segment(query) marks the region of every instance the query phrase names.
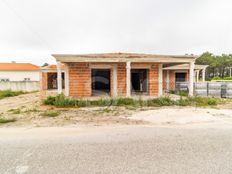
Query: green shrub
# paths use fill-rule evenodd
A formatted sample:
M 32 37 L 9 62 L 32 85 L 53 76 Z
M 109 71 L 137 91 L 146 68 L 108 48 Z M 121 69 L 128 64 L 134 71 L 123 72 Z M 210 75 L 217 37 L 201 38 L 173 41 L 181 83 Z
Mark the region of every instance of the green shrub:
M 187 97 L 183 98 L 182 95 L 179 100 L 173 100 L 169 97 L 163 97 L 152 99 L 147 100 L 128 98 L 103 98 L 95 100 L 74 99 L 66 97 L 62 94 L 55 97 L 48 97 L 48 98 L 44 100 L 44 104 L 51 105 L 53 105 L 57 107 L 80 107 L 101 106 L 129 106 L 137 108 L 138 107 L 151 106 L 155 107 L 166 106 L 170 106 L 174 105 L 181 106 L 192 106 L 190 105 L 198 106 L 202 106 L 215 105 L 220 104 L 221 100 L 217 98 L 203 97 L 195 96 L 197 97 Z
M 179 106 L 190 106 L 192 103 L 190 99 L 189 101 L 189 98 L 184 99 L 181 97 L 177 102 L 176 100 L 176 104 Z
M 56 97 L 50 96 L 49 96 L 42 102 L 46 105 L 54 105 L 54 103 L 56 99 Z
M 26 93 L 22 91 L 18 91 L 6 90 L 0 90 L 0 99 L 2 99 L 8 97 L 18 96 L 19 95 L 24 94 Z
M 213 80 L 222 80 L 222 78 L 218 76 L 216 76 L 211 79 Z
M 46 117 L 56 117 L 60 115 L 60 112 L 56 111 L 46 111 L 42 113 L 39 115 Z
M 218 76 L 213 77 L 211 80 L 232 80 L 232 77 L 226 77 L 222 78 Z
M 232 80 L 232 77 L 225 77 L 224 80 Z
M 22 111 L 18 108 L 16 109 L 11 109 L 7 111 L 11 113 L 14 114 L 20 114 L 21 112 Z
M 132 106 L 136 104 L 135 101 L 136 103 L 135 99 L 129 98 L 116 98 L 112 103 L 113 105 L 118 106 L 124 106 L 131 105 Z
M 221 102 L 222 101 L 218 98 L 206 97 L 195 96 L 197 97 L 190 97 L 188 98 L 192 104 L 192 105 L 201 106 L 207 106 L 211 105 L 209 106 L 220 104 Z
M 162 97 L 158 98 L 151 100 L 152 101 L 148 103 L 151 104 L 153 106 L 168 106 L 175 105 L 175 101 L 171 99 L 168 97 Z
M 17 119 L 12 119 L 0 118 L 0 124 L 8 123 L 13 122 L 17 121 L 15 120 Z

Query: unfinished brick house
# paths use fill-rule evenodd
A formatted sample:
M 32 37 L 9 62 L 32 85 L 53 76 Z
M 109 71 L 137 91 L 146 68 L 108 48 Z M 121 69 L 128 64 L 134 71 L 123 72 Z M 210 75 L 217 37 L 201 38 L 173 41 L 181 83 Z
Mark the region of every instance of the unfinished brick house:
M 52 65 L 54 64 L 46 66 L 40 68 L 41 76 L 41 90 L 56 90 L 58 89 L 57 78 L 57 65 Z M 64 65 L 61 65 L 61 71 L 62 75 L 61 73 L 62 83 L 62 89 L 64 89 Z
M 163 91 L 172 88 L 172 86 L 176 80 L 183 80 L 188 81 L 189 95 L 193 95 L 193 87 L 195 72 L 195 60 L 197 57 L 193 55 L 161 55 L 145 54 L 123 53 L 108 53 L 106 54 L 94 54 L 72 55 L 66 55 L 58 54 L 52 55 L 57 60 L 58 93 L 62 93 L 62 69 L 61 65 L 64 65 L 64 69 L 65 75 L 64 79 L 65 88 L 64 92 L 66 96 L 77 97 L 87 97 L 103 95 L 108 95 L 113 97 L 122 96 L 129 97 L 135 95 L 144 95 L 154 97 L 163 95 Z M 206 68 L 201 68 L 203 75 Z

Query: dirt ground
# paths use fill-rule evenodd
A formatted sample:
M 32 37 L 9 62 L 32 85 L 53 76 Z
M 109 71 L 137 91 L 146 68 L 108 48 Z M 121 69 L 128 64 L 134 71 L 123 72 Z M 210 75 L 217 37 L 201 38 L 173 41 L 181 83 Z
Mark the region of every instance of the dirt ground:
M 22 95 L 14 97 L 11 97 L 0 100 L 0 118 L 16 119 L 16 121 L 10 123 L 0 124 L 0 127 L 51 127 L 73 125 L 91 125 L 98 126 L 103 125 L 118 124 L 122 125 L 135 124 L 143 124 L 145 121 L 135 120 L 127 118 L 132 115 L 135 111 L 135 109 L 127 109 L 124 107 L 100 107 L 78 108 L 58 108 L 51 106 L 46 106 L 41 104 L 40 95 L 39 93 L 33 93 L 31 94 Z M 48 111 L 52 111 L 59 112 L 59 115 L 56 117 L 42 116 L 44 112 Z
M 39 93 L 33 93 L 12 97 L 11 97 L 0 100 L 0 118 L 15 119 L 15 122 L 0 124 L 0 127 L 56 127 L 89 125 L 94 126 L 117 125 L 131 125 L 146 124 L 171 125 L 213 122 L 227 121 L 228 123 L 232 123 L 232 103 L 228 103 L 214 108 L 206 108 L 184 107 L 173 107 L 151 108 L 116 107 L 111 106 L 105 107 L 74 108 L 56 108 L 52 106 L 45 106 L 41 104 L 40 95 Z M 45 111 L 54 111 L 59 113 L 57 117 L 42 116 Z

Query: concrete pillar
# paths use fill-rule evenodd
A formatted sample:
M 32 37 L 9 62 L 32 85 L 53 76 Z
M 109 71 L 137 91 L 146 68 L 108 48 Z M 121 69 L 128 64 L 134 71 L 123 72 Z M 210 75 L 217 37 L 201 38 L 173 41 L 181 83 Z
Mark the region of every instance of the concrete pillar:
M 167 71 L 166 84 L 166 88 L 168 92 L 170 89 L 170 73 L 168 69 Z
M 67 64 L 65 66 L 65 79 L 64 77 L 65 83 L 65 96 L 69 96 L 69 68 Z
M 190 68 L 189 73 L 189 96 L 193 96 L 194 90 L 194 68 L 195 64 L 194 66 L 194 61 L 189 64 Z
M 196 70 L 196 82 L 199 82 L 199 70 Z
M 117 65 L 113 65 L 113 97 L 117 97 Z
M 202 81 L 205 82 L 205 75 L 206 69 L 205 67 L 202 71 Z
M 126 96 L 129 97 L 131 96 L 131 62 L 126 62 Z
M 58 60 L 57 62 L 57 79 L 58 91 L 57 89 L 58 94 L 61 94 L 62 92 L 62 77 L 61 64 Z
M 159 64 L 158 71 L 159 71 L 158 74 L 158 95 L 159 97 L 163 95 L 163 64 Z

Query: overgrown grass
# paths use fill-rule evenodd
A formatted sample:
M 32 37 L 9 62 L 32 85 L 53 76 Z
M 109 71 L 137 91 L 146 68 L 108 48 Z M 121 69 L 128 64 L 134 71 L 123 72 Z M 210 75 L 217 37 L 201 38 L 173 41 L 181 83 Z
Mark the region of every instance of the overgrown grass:
M 0 124 L 10 123 L 11 122 L 15 122 L 16 120 L 17 119 L 12 119 L 0 118 Z
M 11 113 L 14 114 L 20 114 L 21 113 L 21 109 L 17 108 L 18 109 L 11 109 L 7 111 Z
M 200 96 L 192 97 L 182 97 L 178 100 L 173 100 L 169 97 L 163 97 L 152 99 L 147 100 L 128 98 L 103 98 L 96 100 L 90 100 L 74 99 L 68 98 L 61 94 L 62 95 L 54 96 L 50 96 L 46 99 L 44 100 L 44 104 L 49 105 L 53 105 L 57 107 L 80 107 L 101 106 L 122 106 L 138 108 L 139 107 L 148 107 L 175 106 L 214 106 L 223 102 L 222 100 L 218 98 L 206 97 L 198 97 Z
M 56 111 L 46 111 L 42 113 L 39 115 L 46 117 L 56 117 L 60 115 L 60 112 Z
M 8 97 L 18 96 L 19 95 L 24 94 L 26 93 L 22 91 L 18 91 L 6 90 L 0 90 L 0 99 L 2 99 Z

